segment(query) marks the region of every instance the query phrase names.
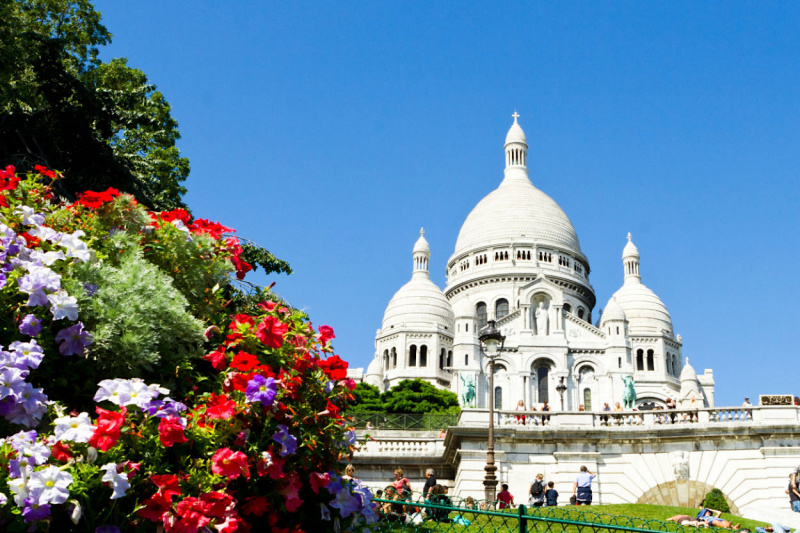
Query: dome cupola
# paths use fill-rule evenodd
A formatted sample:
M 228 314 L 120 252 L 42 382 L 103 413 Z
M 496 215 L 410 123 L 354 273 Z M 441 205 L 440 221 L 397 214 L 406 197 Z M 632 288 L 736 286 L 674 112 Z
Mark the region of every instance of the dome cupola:
M 506 169 L 514 168 L 522 170 L 527 176 L 527 151 L 528 147 L 525 134 L 518 122 L 519 114 L 515 111 L 512 116 L 514 118 L 514 122 L 508 132 L 505 141 Z
M 413 249 L 413 260 L 414 264 L 413 271 L 413 276 L 420 276 L 429 277 L 429 267 L 430 249 L 429 244 L 424 237 L 425 230 L 421 227 L 420 232 L 420 236 Z
M 627 235 L 628 242 L 624 248 L 622 256 L 625 272 L 625 283 L 629 280 L 641 280 L 639 272 L 639 264 L 640 258 L 638 248 L 633 243 L 630 231 Z

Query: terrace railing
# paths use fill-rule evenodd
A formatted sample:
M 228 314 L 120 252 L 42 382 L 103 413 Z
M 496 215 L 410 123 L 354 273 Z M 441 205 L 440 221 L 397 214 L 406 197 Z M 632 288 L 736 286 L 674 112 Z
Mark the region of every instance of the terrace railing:
M 370 429 L 383 430 L 415 430 L 438 431 L 458 424 L 459 414 L 437 413 L 404 414 L 372 412 L 370 413 L 351 413 L 356 429 L 368 429 L 368 423 Z

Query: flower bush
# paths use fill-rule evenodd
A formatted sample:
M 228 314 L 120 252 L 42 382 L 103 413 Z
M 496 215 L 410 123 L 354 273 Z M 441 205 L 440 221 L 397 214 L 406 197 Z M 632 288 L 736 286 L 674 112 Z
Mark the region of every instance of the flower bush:
M 374 521 L 368 488 L 341 477 L 342 465 L 355 446 L 355 433 L 342 413 L 353 399 L 354 382 L 346 378 L 347 363 L 332 353 L 333 329 L 322 325 L 315 331 L 307 317 L 264 291 L 245 296 L 233 283 L 251 269 L 232 230 L 212 221 L 194 218 L 185 210 L 150 213 L 129 196 L 113 190 L 85 193 L 71 205 L 56 200 L 50 187 L 60 176 L 45 167 L 21 179 L 11 166 L 0 172 L 0 430 L 0 529 L 7 531 L 165 531 L 169 533 L 275 531 L 360 530 Z

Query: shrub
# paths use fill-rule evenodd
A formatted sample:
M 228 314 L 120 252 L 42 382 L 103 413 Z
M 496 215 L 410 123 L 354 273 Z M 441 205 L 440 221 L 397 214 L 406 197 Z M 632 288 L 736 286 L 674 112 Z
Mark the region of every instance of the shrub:
M 728 513 L 730 512 L 730 508 L 721 490 L 716 488 L 715 488 L 707 493 L 703 501 L 703 506 L 707 508 L 718 510 L 722 512 Z

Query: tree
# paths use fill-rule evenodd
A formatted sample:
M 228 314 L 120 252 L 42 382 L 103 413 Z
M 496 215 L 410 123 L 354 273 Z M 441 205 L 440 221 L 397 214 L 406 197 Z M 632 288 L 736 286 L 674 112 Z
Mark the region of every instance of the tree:
M 442 412 L 459 413 L 458 396 L 450 391 L 440 389 L 427 382 L 418 378 L 413 380 L 403 380 L 383 394 L 381 398 L 386 412 L 395 413 L 427 413 Z
M 725 513 L 730 512 L 730 508 L 728 503 L 720 489 L 714 488 L 706 494 L 703 503 L 703 507 L 718 510 Z
M 363 382 L 359 382 L 354 391 L 354 400 L 351 412 L 385 412 L 385 407 L 381 397 L 381 391 L 376 387 Z
M 141 71 L 128 67 L 125 58 L 103 63 L 98 59 L 99 47 L 109 43 L 112 36 L 100 21 L 100 15 L 88 0 L 17 0 L 0 2 L 0 160 L 27 171 L 38 164 L 63 171 L 67 179 L 61 181 L 59 193 L 70 198 L 83 191 L 113 187 L 131 193 L 143 204 L 158 211 L 184 206 L 181 196 L 187 191 L 182 185 L 189 173 L 189 160 L 181 157 L 175 143 L 180 136 L 168 103 Z

